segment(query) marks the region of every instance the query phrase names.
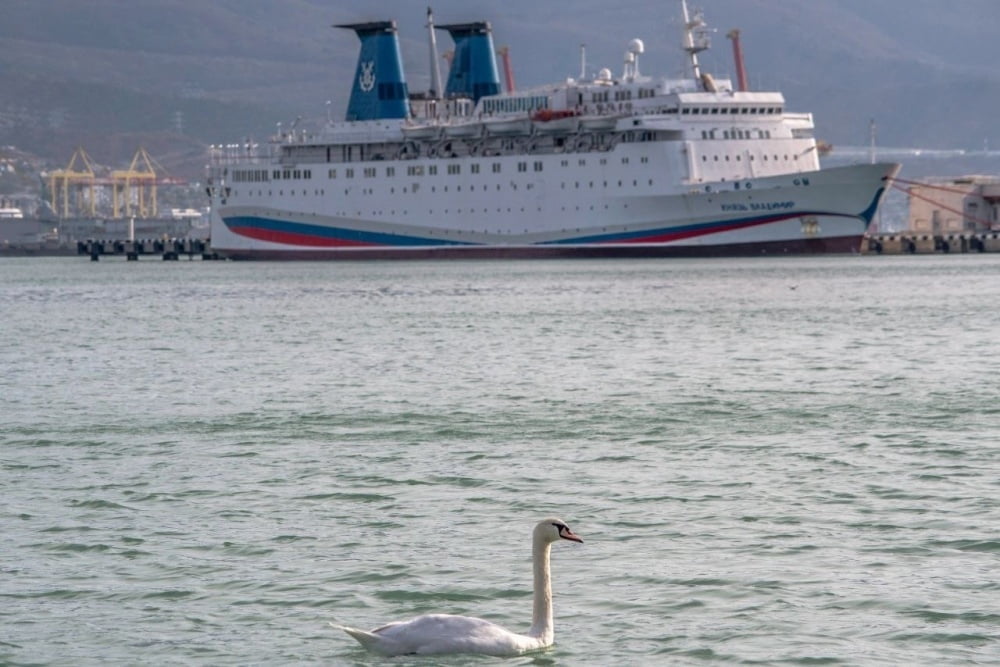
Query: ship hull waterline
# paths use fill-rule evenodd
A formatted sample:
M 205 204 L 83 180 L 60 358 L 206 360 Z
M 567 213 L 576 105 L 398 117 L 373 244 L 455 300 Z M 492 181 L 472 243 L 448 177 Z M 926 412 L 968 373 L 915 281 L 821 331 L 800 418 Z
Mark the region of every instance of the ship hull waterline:
M 810 174 L 815 182 L 818 175 L 857 170 L 868 174 L 851 188 L 851 197 L 822 197 L 822 183 L 813 189 L 765 188 L 748 192 L 720 191 L 673 196 L 664 201 L 684 202 L 684 216 L 630 225 L 630 233 L 587 233 L 600 228 L 583 226 L 575 235 L 532 235 L 526 239 L 468 238 L 464 241 L 442 240 L 439 229 L 418 224 L 381 225 L 359 220 L 318 220 L 314 214 L 278 214 L 267 209 L 228 208 L 213 216 L 212 250 L 232 260 L 286 260 L 290 261 L 599 258 L 737 257 L 858 253 L 866 231 L 899 164 L 881 164 L 838 168 Z M 746 212 L 740 201 L 779 200 L 795 196 L 796 204 L 785 210 Z M 712 208 L 727 211 L 724 215 L 711 215 Z M 843 181 L 835 184 L 838 193 L 843 190 Z

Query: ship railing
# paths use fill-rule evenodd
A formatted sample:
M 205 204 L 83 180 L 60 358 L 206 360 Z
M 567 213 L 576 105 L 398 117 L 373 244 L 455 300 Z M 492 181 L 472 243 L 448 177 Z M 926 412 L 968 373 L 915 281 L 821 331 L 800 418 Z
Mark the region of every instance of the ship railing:
M 214 165 L 243 164 L 257 164 L 269 162 L 275 152 L 273 143 L 269 143 L 262 145 L 252 141 L 227 144 L 210 145 L 208 157 L 209 163 Z

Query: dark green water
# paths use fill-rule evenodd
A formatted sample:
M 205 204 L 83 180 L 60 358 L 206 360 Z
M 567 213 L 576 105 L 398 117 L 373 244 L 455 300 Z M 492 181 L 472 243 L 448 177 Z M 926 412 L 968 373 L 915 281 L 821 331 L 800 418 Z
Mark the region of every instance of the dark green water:
M 326 625 L 331 620 L 366 628 L 425 612 L 471 613 L 525 632 L 531 614 L 530 529 L 540 517 L 558 514 L 586 541 L 553 549 L 556 647 L 509 664 L 613 665 L 800 664 L 1000 664 L 1000 256 L 602 262 L 294 264 L 181 263 L 28 259 L 0 261 L 0 664 L 465 664 L 495 659 L 379 659 Z

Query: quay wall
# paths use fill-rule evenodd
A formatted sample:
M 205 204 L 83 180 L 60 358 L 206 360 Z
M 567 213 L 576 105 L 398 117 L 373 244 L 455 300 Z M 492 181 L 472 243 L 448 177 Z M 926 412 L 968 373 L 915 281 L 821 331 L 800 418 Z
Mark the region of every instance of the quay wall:
M 973 233 L 961 233 L 937 235 L 907 232 L 892 234 L 866 235 L 862 241 L 861 254 L 884 255 L 915 254 L 956 254 L 1000 252 L 1000 231 Z

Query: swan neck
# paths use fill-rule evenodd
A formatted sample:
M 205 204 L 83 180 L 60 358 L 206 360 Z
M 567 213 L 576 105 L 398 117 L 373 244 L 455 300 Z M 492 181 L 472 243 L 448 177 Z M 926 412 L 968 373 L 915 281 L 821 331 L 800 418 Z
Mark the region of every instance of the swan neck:
M 553 623 L 552 595 L 550 565 L 550 543 L 539 540 L 533 540 L 533 551 L 534 587 L 532 626 L 530 634 L 541 639 L 546 643 L 552 643 L 554 634 Z

